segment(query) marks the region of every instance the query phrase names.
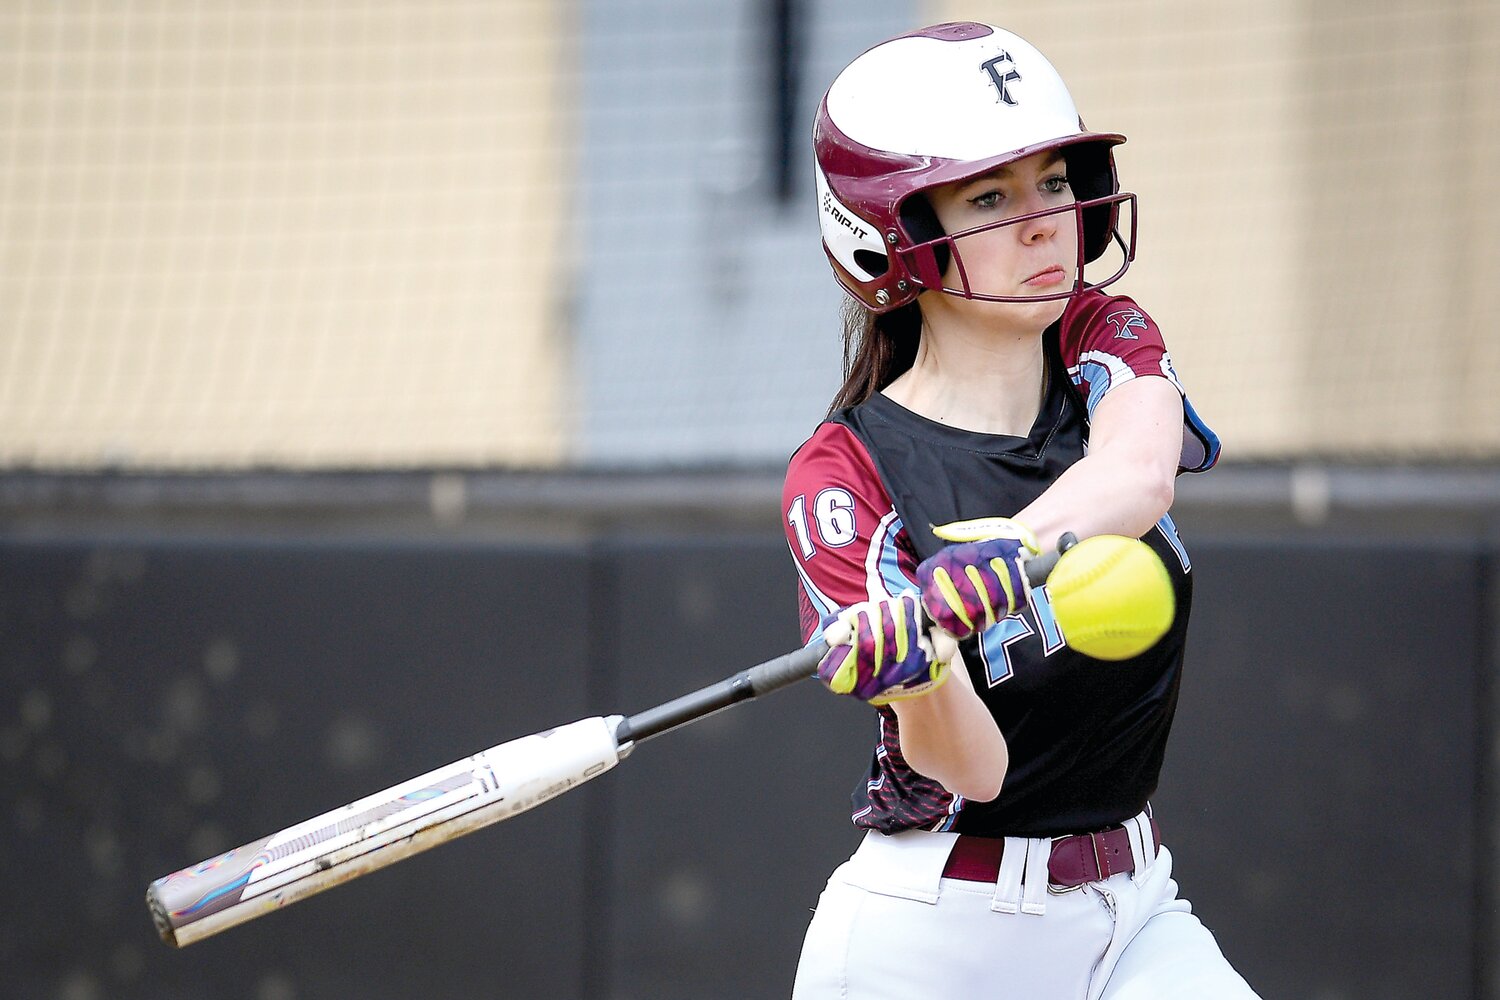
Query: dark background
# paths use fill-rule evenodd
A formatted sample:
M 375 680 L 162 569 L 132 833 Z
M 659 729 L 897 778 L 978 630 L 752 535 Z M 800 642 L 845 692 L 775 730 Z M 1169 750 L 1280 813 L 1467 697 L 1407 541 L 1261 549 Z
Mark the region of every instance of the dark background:
M 9 998 L 593 998 L 786 997 L 809 912 L 828 873 L 856 844 L 846 802 L 873 740 L 868 710 L 805 684 L 644 744 L 614 772 L 541 808 L 178 952 L 157 941 L 142 896 L 151 879 L 495 743 L 583 716 L 635 712 L 797 646 L 793 572 L 776 521 L 776 475 L 746 473 L 544 477 L 468 473 L 233 477 L 0 476 L 0 876 L 11 893 L 0 913 L 0 995 Z M 1494 704 L 1498 477 L 1483 470 L 1229 469 L 1182 486 L 1175 515 L 1194 562 L 1197 594 L 1182 701 L 1156 806 L 1183 890 L 1232 961 L 1267 999 L 1493 997 Z

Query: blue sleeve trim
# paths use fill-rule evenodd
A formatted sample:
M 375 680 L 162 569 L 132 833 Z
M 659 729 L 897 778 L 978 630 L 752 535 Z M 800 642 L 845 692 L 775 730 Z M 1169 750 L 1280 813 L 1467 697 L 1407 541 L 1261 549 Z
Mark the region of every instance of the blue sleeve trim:
M 1208 471 L 1218 462 L 1221 452 L 1221 443 L 1219 438 L 1197 413 L 1185 394 L 1183 398 L 1184 416 L 1183 449 L 1179 464 L 1179 473 L 1199 473 Z

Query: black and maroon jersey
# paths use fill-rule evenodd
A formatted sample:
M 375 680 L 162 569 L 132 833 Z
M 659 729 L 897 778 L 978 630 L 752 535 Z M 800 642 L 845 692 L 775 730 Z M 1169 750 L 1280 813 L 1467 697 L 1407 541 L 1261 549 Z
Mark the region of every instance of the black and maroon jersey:
M 1062 318 L 1043 334 L 1047 368 L 1044 401 L 1026 438 L 969 432 L 928 420 L 879 394 L 857 406 L 834 413 L 792 457 L 784 491 L 785 526 L 800 578 L 804 639 L 813 641 L 827 616 L 854 603 L 915 589 L 915 566 L 943 546 L 929 526 L 962 519 L 1015 514 L 1038 496 L 1086 451 L 1090 415 L 1104 394 L 1135 377 L 1162 376 L 1181 389 L 1156 324 L 1129 299 L 1091 290 L 1072 300 Z M 1045 586 L 1033 589 L 1030 607 L 960 644 L 971 678 L 1007 740 L 1011 760 L 1001 794 L 989 803 L 966 801 L 912 770 L 902 757 L 897 716 L 889 707 L 877 708 L 879 730 L 869 772 L 853 793 L 855 824 L 889 833 L 914 827 L 995 836 L 1045 836 L 1104 828 L 1140 813 L 1155 788 L 1177 697 L 1191 598 L 1190 561 L 1169 515 L 1142 538 L 1160 554 L 1174 581 L 1178 612 L 1171 630 L 1154 648 L 1132 660 L 1112 664 L 1085 657 L 1064 644 Z M 1219 442 L 1184 400 L 1184 440 L 1180 471 L 1206 471 L 1218 458 Z

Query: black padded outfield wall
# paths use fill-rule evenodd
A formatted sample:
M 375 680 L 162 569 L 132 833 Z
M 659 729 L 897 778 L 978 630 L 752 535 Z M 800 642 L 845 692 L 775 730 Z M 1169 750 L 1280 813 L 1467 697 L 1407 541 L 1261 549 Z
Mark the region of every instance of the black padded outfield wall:
M 178 952 L 157 941 L 141 897 L 150 879 L 505 739 L 588 715 L 636 711 L 790 648 L 797 642 L 791 566 L 776 529 L 731 533 L 679 525 L 668 533 L 617 526 L 568 541 L 460 541 L 392 531 L 355 540 L 155 529 L 0 534 L 0 870 L 12 902 L 0 912 L 0 996 L 49 1000 L 553 997 L 630 1000 L 786 997 L 803 931 L 825 876 L 856 844 L 846 805 L 872 736 L 868 711 L 806 684 L 652 741 L 594 784 L 534 811 Z M 1267 998 L 1428 998 L 1484 996 L 1489 869 L 1478 860 L 1491 816 L 1478 749 L 1489 745 L 1493 615 L 1491 553 L 1479 544 L 1198 532 L 1182 518 L 1199 586 L 1187 678 L 1157 809 L 1184 890 L 1232 959 Z
M 515 735 L 588 714 L 587 632 L 550 627 L 549 616 L 565 601 L 588 619 L 588 562 L 581 550 L 381 545 L 262 544 L 252 539 L 193 540 L 143 537 L 5 544 L 0 550 L 5 771 L 3 876 L 20 902 L 0 915 L 0 959 L 8 997 L 256 998 L 465 996 L 483 979 L 500 978 L 519 995 L 574 994 L 584 958 L 580 916 L 588 894 L 581 861 L 593 847 L 584 796 L 511 822 L 503 838 L 473 836 L 178 953 L 159 943 L 144 921 L 143 890 L 149 880 Z

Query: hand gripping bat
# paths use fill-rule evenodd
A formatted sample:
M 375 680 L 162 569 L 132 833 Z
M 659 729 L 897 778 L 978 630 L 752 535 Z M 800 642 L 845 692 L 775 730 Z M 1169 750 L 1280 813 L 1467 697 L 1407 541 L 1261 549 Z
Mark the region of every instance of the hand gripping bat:
M 162 940 L 183 947 L 324 890 L 532 808 L 610 770 L 643 741 L 812 676 L 829 645 L 820 640 L 635 715 L 595 717 L 505 742 L 154 881 L 146 892 L 147 903 Z M 1044 581 L 1058 557 L 1054 552 L 1027 562 L 1027 577 L 1034 586 Z

